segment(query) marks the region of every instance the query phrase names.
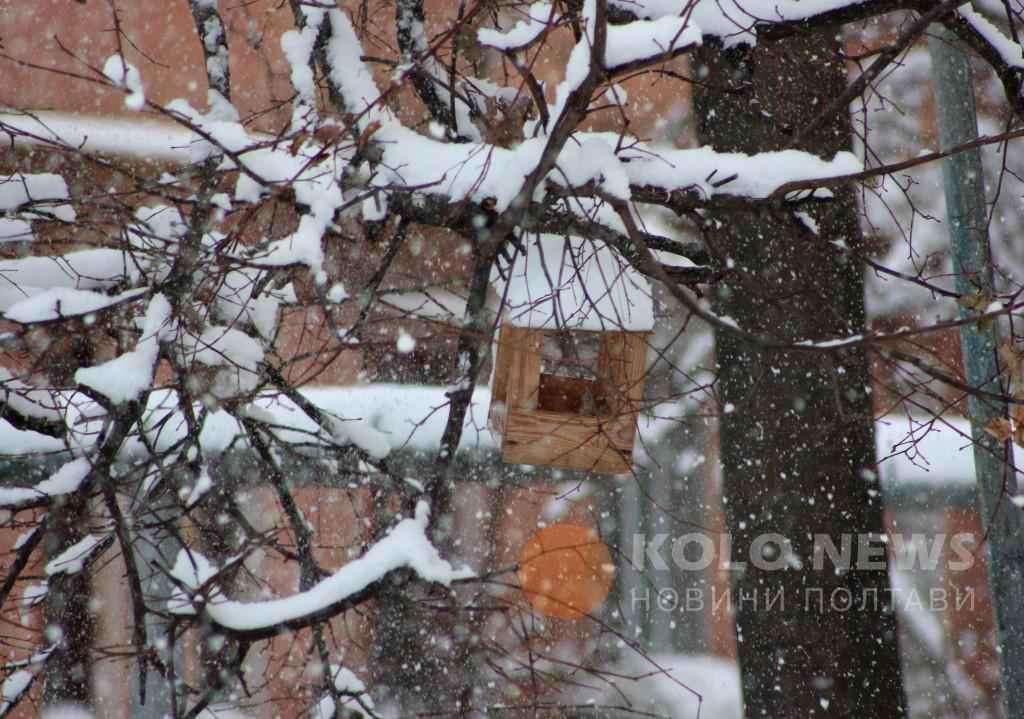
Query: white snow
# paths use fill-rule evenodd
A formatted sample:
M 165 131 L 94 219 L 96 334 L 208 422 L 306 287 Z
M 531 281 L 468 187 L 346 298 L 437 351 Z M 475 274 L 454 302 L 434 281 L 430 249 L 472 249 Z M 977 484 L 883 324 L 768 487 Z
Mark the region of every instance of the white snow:
M 0 420 L 0 456 L 16 456 L 39 455 L 62 452 L 66 449 L 66 445 L 61 439 L 27 430 L 18 430 L 5 420 Z
M 374 456 L 382 456 L 393 450 L 407 449 L 421 451 L 436 450 L 447 420 L 448 400 L 445 387 L 387 384 L 325 388 L 303 388 L 300 392 L 325 414 L 336 419 L 332 424 L 330 438 L 321 434 L 321 441 L 353 442 Z M 167 451 L 186 436 L 187 426 L 178 406 L 178 396 L 174 391 L 163 389 L 150 392 L 144 418 L 148 441 L 157 452 Z M 256 397 L 244 413 L 251 416 L 263 412 L 272 424 L 271 430 L 284 442 L 311 442 L 316 434 L 316 424 L 286 398 L 274 393 Z M 85 452 L 92 450 L 106 415 L 96 404 L 74 392 L 56 396 L 64 409 L 74 451 Z M 224 409 L 206 413 L 199 439 L 204 456 L 215 456 L 233 446 L 246 446 L 240 439 L 244 434 L 237 420 Z M 63 440 L 28 431 L 20 431 L 0 419 L 0 455 L 21 455 L 60 452 L 67 449 Z M 477 388 L 466 417 L 460 451 L 492 450 L 497 442 L 486 426 L 490 394 L 486 388 Z M 127 461 L 148 455 L 146 444 L 133 435 L 123 445 L 119 459 Z
M 349 297 L 347 292 L 343 283 L 338 282 L 333 284 L 327 293 L 327 298 L 330 303 L 340 303 Z
M 184 548 L 179 550 L 173 567 L 169 573 L 172 578 L 189 589 L 195 591 L 217 574 L 217 568 L 204 555 Z M 180 587 L 176 586 L 167 602 L 167 609 L 171 614 L 184 615 L 194 615 L 195 613 L 190 596 Z M 218 589 L 212 588 L 210 597 L 221 596 Z
M 0 113 L 0 142 L 65 147 L 84 152 L 131 156 L 187 164 L 190 160 L 189 145 L 197 139 L 192 131 L 180 125 L 165 122 L 107 117 L 94 117 L 58 112 L 34 111 L 31 115 L 10 112 Z
M 100 289 L 109 288 L 125 277 L 125 255 L 121 251 L 110 249 L 97 249 L 71 253 L 61 256 L 41 256 L 10 260 L 0 260 L 0 311 L 6 312 L 14 305 L 34 296 L 49 292 L 56 288 L 89 289 Z M 110 296 L 101 295 L 93 300 L 103 306 L 110 303 Z
M 348 668 L 332 664 L 329 669 L 336 691 L 354 696 L 343 697 L 341 704 L 341 710 L 349 709 L 358 710 L 361 705 L 371 709 L 375 706 L 372 698 L 367 692 L 365 684 Z M 310 714 L 310 719 L 332 719 L 337 715 L 335 703 L 331 696 L 325 695 Z
M 400 328 L 398 337 L 396 341 L 396 350 L 401 354 L 407 354 L 413 351 L 416 346 L 416 340 L 406 331 Z
M 584 0 L 582 8 L 581 17 L 584 32 L 571 51 L 566 65 L 564 78 L 556 87 L 554 104 L 549 107 L 550 122 L 554 125 L 563 113 L 567 102 L 572 93 L 579 88 L 586 79 L 591 69 L 592 50 L 595 40 L 596 0 Z M 527 136 L 533 136 L 535 127 L 534 123 L 527 123 L 525 129 Z M 544 131 L 551 128 L 539 128 Z
M 794 181 L 831 177 L 859 172 L 864 167 L 856 156 L 848 152 L 840 152 L 830 160 L 824 160 L 812 154 L 795 150 L 788 150 L 750 155 L 742 153 L 719 153 L 708 147 L 676 150 L 644 147 L 641 151 L 628 149 L 619 154 L 630 161 L 625 166 L 632 184 L 654 186 L 663 188 L 696 190 L 704 196 L 727 194 L 762 198 L 768 196 L 783 184 Z M 719 183 L 735 175 L 735 179 L 715 187 Z
M 72 222 L 77 218 L 74 210 L 66 201 L 70 198 L 65 180 L 60 175 L 47 173 L 35 174 L 16 173 L 11 175 L 0 175 L 0 212 L 20 211 L 26 219 L 43 219 L 51 217 L 67 222 Z
M 263 346 L 255 339 L 235 328 L 223 326 L 209 326 L 197 337 L 189 336 L 183 337 L 184 361 L 188 363 L 195 361 L 211 367 L 219 367 L 207 389 L 212 396 L 219 400 L 228 399 L 253 391 L 259 383 L 259 366 L 264 357 Z
M 253 291 L 265 277 L 264 272 L 249 268 L 238 268 L 224 273 L 218 286 L 214 306 L 216 318 L 228 325 L 234 322 L 251 323 L 264 341 L 272 341 L 276 334 L 280 308 L 283 302 L 293 301 L 284 290 L 279 291 L 268 289 L 253 297 Z
M 605 55 L 605 63 L 610 72 L 614 72 L 616 68 L 630 63 L 660 56 L 686 47 L 699 45 L 702 41 L 701 30 L 686 17 L 663 17 L 655 20 L 642 20 L 624 24 L 608 26 Z
M 629 178 L 623 164 L 618 161 L 613 148 L 602 138 L 594 137 L 577 144 L 570 141 L 559 156 L 556 168 L 551 175 L 552 180 L 558 184 L 572 188 L 583 186 L 592 181 L 606 194 L 625 201 L 630 198 Z
M 87 315 L 115 305 L 141 297 L 148 292 L 148 288 L 140 288 L 126 291 L 116 295 L 108 295 L 93 291 L 59 287 L 54 289 L 44 290 L 28 298 L 11 304 L 3 314 L 4 319 L 23 324 L 37 323 Z
M 483 45 L 506 51 L 513 51 L 523 49 L 531 44 L 550 26 L 558 22 L 559 18 L 552 5 L 545 2 L 535 2 L 527 9 L 525 18 L 518 21 L 513 28 L 507 31 L 503 31 L 487 28 L 477 30 L 477 39 Z
M 63 551 L 55 558 L 49 561 L 45 566 L 45 573 L 49 576 L 56 574 L 75 574 L 81 571 L 94 552 L 107 537 L 103 535 L 88 534 L 82 539 Z
M 38 528 L 33 528 L 19 535 L 11 549 L 18 550 L 37 533 Z
M 286 598 L 257 602 L 240 602 L 214 597 L 205 605 L 205 611 L 216 624 L 239 631 L 256 630 L 297 620 L 336 604 L 357 593 L 395 569 L 409 567 L 423 580 L 449 585 L 453 580 L 473 576 L 467 569 L 453 570 L 450 564 L 441 557 L 425 536 L 430 512 L 425 502 L 418 502 L 415 517 L 403 519 L 385 537 L 368 549 L 364 555 L 350 562 L 310 589 Z
M 68 704 L 61 704 L 44 707 L 40 719 L 95 719 L 94 715 L 86 709 L 78 705 Z M 208 719 L 207 716 L 202 719 Z
M 1024 48 L 1007 36 L 994 24 L 967 4 L 958 8 L 959 15 L 964 19 L 994 48 L 1004 62 L 1011 68 L 1024 69 Z
M 5 404 L 20 414 L 30 417 L 56 423 L 64 422 L 62 408 L 64 404 L 59 394 L 46 389 L 36 389 L 17 378 L 6 369 L 0 367 L 0 405 Z
M 817 235 L 819 234 L 819 226 L 815 219 L 806 211 L 797 211 L 793 213 L 812 234 Z
M 96 366 L 78 369 L 75 374 L 76 382 L 89 387 L 103 395 L 116 404 L 133 401 L 144 391 L 151 387 L 159 354 L 159 342 L 173 337 L 173 332 L 170 326 L 171 306 L 163 294 L 157 294 L 150 300 L 144 320 L 142 334 L 134 350 Z
M 91 462 L 86 458 L 82 457 L 71 461 L 65 464 L 56 472 L 48 478 L 31 487 L 0 487 L 0 506 L 10 507 L 35 501 L 41 498 L 53 497 L 75 492 L 91 471 Z
M 209 474 L 208 467 L 204 464 L 194 486 L 188 492 L 188 496 L 185 503 L 186 507 L 192 507 L 201 500 L 203 496 L 213 488 L 213 481 Z
M 969 422 L 964 418 L 954 417 L 937 419 L 891 415 L 876 421 L 876 439 L 877 455 L 880 461 L 878 469 L 883 485 L 895 487 L 902 485 L 944 485 L 973 486 L 975 482 L 973 447 Z M 1017 467 L 1021 465 L 1020 449 L 1015 451 Z
M 34 238 L 30 223 L 24 220 L 2 217 L 0 217 L 0 242 L 5 242 L 28 241 Z
M 339 181 L 344 162 L 309 165 L 318 149 L 308 142 L 294 155 L 269 143 L 267 137 L 250 133 L 241 124 L 202 116 L 181 99 L 166 106 L 202 128 L 219 144 L 219 148 L 185 130 L 160 126 L 128 132 L 117 124 L 58 116 L 45 118 L 52 130 L 17 115 L 0 115 L 0 120 L 50 139 L 58 129 L 66 133 L 68 143 L 82 142 L 92 151 L 118 152 L 173 159 L 182 163 L 197 162 L 225 147 L 267 185 L 241 171 L 234 199 L 252 202 L 275 186 L 287 184 L 295 189 L 299 202 L 310 208 L 295 234 L 262 248 L 253 260 L 271 267 L 304 262 L 316 273 L 322 264 L 321 236 L 344 200 Z M 504 211 L 518 194 L 525 176 L 535 168 L 547 143 L 545 137 L 531 138 L 510 149 L 472 142 L 453 144 L 422 135 L 399 124 L 386 108 L 376 106 L 380 93 L 360 59 L 360 45 L 344 12 L 331 10 L 328 14 L 336 36 L 331 40 L 332 76 L 343 88 L 349 111 L 356 115 L 361 128 L 368 129 L 371 122 L 381 123 L 372 137 L 383 153 L 383 163 L 371 182 L 376 186 L 418 186 L 421 191 L 458 201 L 494 199 L 496 210 Z M 624 196 L 620 173 L 625 172 L 631 184 L 658 186 L 668 190 L 689 189 L 708 195 L 725 193 L 763 197 L 785 182 L 859 172 L 861 163 L 850 153 L 841 153 L 829 162 L 796 150 L 748 156 L 740 153 L 717 153 L 709 148 L 680 150 L 639 143 L 610 134 L 577 132 L 576 143 L 568 143 L 551 178 L 554 182 L 580 158 L 579 146 L 598 138 L 610 146 L 627 145 L 614 159 L 602 151 L 603 167 L 588 169 L 584 177 L 603 176 L 616 187 L 615 196 Z M 552 114 L 556 117 L 569 93 L 585 77 L 590 52 L 581 42 L 574 50 Z M 656 23 L 659 43 L 681 26 L 674 19 Z M 693 40 L 693 28 L 686 26 L 683 37 Z M 716 187 L 717 182 L 736 174 L 732 181 Z M 658 44 L 652 40 L 643 54 Z M 627 58 L 633 50 L 623 50 Z
M 138 111 L 144 108 L 146 100 L 139 71 L 134 65 L 126 62 L 122 55 L 116 53 L 107 58 L 103 67 L 103 74 L 116 86 L 126 90 L 125 105 L 130 109 Z
M 337 10 L 331 10 L 328 14 L 332 32 L 327 49 L 330 66 L 330 81 L 341 89 L 346 105 L 346 109 L 356 117 L 361 131 L 374 122 L 379 122 L 383 125 L 395 124 L 396 120 L 388 108 L 379 102 L 380 93 L 371 73 L 362 60 L 363 48 L 355 32 L 347 13 Z
M 582 689 L 576 691 L 578 700 L 609 706 L 621 707 L 631 714 L 664 717 L 668 719 L 692 719 L 698 716 L 719 719 L 740 719 L 743 715 L 739 669 L 735 663 L 715 656 L 694 654 L 654 654 L 648 657 L 630 653 L 625 658 L 610 668 L 609 683 L 600 690 Z
M 34 676 L 32 672 L 25 670 L 18 670 L 8 675 L 0 687 L 0 715 L 4 715 L 20 698 L 33 682 Z
M 507 283 L 495 269 L 491 278 L 497 297 L 506 297 L 506 320 L 516 326 L 554 329 L 647 331 L 653 327 L 653 307 L 650 286 L 646 279 L 627 265 L 613 251 L 597 241 L 543 235 L 527 243 L 525 256 L 518 255 Z
M 300 30 L 288 30 L 282 34 L 280 42 L 282 50 L 290 66 L 291 72 L 291 81 L 302 102 L 311 107 L 315 104 L 315 88 L 313 72 L 310 62 L 315 40 L 323 17 L 323 10 L 304 6 L 303 11 L 307 24 Z

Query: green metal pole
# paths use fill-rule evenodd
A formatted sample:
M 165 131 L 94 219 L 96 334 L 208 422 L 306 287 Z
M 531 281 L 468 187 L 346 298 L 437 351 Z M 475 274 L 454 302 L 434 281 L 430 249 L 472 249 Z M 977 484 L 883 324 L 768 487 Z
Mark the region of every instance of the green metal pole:
M 1021 531 L 1021 510 L 1009 501 L 1016 493 L 1016 479 L 1004 445 L 984 430 L 994 418 L 1007 416 L 1006 404 L 971 396 L 968 403 L 972 430 L 979 507 L 988 544 L 988 581 L 995 614 L 1000 658 L 1000 674 L 1004 715 L 1009 719 L 1024 718 L 1024 538 Z M 948 221 L 957 291 L 963 295 L 993 293 L 993 267 L 988 238 L 983 169 L 979 150 L 954 154 L 943 161 L 943 170 Z M 943 27 L 932 25 L 929 46 L 932 62 L 941 148 L 945 150 L 977 138 L 977 123 L 971 67 L 965 54 L 957 47 L 955 38 Z M 984 328 L 974 323 L 961 327 L 961 346 L 968 385 L 991 392 L 1003 393 L 998 364 L 999 330 L 995 321 Z M 960 314 L 966 318 L 977 312 L 964 306 Z

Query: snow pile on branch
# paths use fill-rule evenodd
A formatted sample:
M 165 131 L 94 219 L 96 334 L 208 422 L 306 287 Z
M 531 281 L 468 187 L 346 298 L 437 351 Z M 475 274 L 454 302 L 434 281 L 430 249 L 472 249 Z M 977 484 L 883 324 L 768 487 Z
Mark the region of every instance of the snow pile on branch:
M 157 294 L 151 299 L 143 322 L 142 335 L 135 349 L 97 366 L 78 369 L 75 374 L 75 381 L 103 395 L 116 404 L 132 401 L 152 385 L 159 354 L 159 343 L 173 337 L 174 333 L 170 324 L 171 306 L 163 294 Z
M 559 18 L 551 4 L 544 2 L 535 2 L 529 8 L 524 19 L 517 22 L 511 30 L 503 31 L 487 28 L 477 30 L 478 41 L 483 45 L 506 51 L 515 51 L 527 47 L 537 40 L 545 30 L 558 23 Z
M 717 152 L 709 147 L 675 150 L 632 145 L 620 153 L 632 184 L 671 190 L 697 191 L 704 197 L 727 194 L 755 198 L 765 198 L 786 183 L 847 175 L 862 171 L 864 166 L 855 155 L 849 152 L 839 152 L 829 161 L 810 153 L 796 150 L 786 150 L 754 154 Z
M 86 316 L 119 304 L 137 299 L 149 290 L 146 288 L 129 290 L 116 295 L 107 295 L 99 292 L 61 287 L 42 291 L 22 301 L 13 303 L 3 313 L 4 319 L 22 324 L 40 323 Z
M 607 32 L 605 55 L 605 66 L 611 71 L 629 64 L 672 53 L 673 51 L 702 44 L 701 29 L 687 17 L 665 17 L 654 20 L 642 20 L 620 25 L 609 25 Z
M 140 118 L 92 117 L 49 111 L 34 111 L 30 114 L 0 112 L 0 142 L 6 144 L 15 143 L 28 146 L 63 147 L 77 152 L 125 155 L 185 164 L 190 161 L 189 144 L 197 138 L 192 131 L 182 125 L 153 121 L 144 121 Z
M 249 263 L 267 267 L 280 267 L 305 264 L 319 281 L 324 279 L 322 268 L 324 258 L 321 243 L 324 232 L 333 222 L 335 212 L 345 203 L 340 183 L 341 168 L 332 162 L 321 164 L 324 157 L 317 155 L 323 148 L 313 143 L 306 143 L 297 148 L 294 154 L 286 147 L 278 148 L 264 137 L 253 135 L 240 123 L 202 115 L 183 99 L 177 99 L 168 104 L 167 109 L 195 127 L 203 136 L 191 144 L 191 162 L 200 163 L 213 156 L 223 156 L 221 169 L 238 169 L 239 173 L 234 192 L 235 201 L 257 203 L 264 194 L 272 192 L 279 187 L 287 187 L 294 191 L 297 204 L 306 210 L 300 219 L 298 229 L 289 236 L 270 242 L 247 258 Z
M 365 683 L 361 680 L 348 668 L 332 664 L 329 669 L 335 691 L 340 695 L 344 695 L 341 702 L 341 706 L 336 708 L 336 704 L 333 698 L 328 695 L 323 697 L 311 713 L 310 719 L 333 719 L 337 716 L 345 716 L 347 710 L 357 710 L 361 707 L 372 710 L 375 704 L 367 691 Z
M 241 602 L 224 599 L 221 594 L 213 596 L 205 604 L 205 611 L 213 622 L 229 630 L 242 631 L 257 631 L 302 620 L 341 603 L 362 591 L 392 571 L 405 567 L 410 568 L 423 580 L 448 586 L 453 580 L 474 576 L 468 569 L 454 570 L 439 554 L 426 537 L 430 509 L 425 502 L 418 502 L 415 517 L 402 520 L 382 539 L 371 547 L 363 556 L 352 561 L 308 590 L 286 598 L 259 602 Z M 194 590 L 198 590 L 205 574 L 192 572 L 191 584 L 188 575 L 175 574 L 176 578 Z M 175 567 L 185 566 L 180 555 Z
M 551 175 L 551 179 L 557 184 L 570 188 L 578 188 L 593 182 L 601 192 L 621 200 L 630 200 L 629 177 L 624 166 L 618 160 L 612 146 L 602 138 L 594 137 L 577 144 L 571 143 L 560 154 L 556 170 Z
M 49 576 L 57 574 L 76 574 L 82 571 L 86 564 L 90 562 L 94 554 L 105 546 L 108 539 L 111 535 L 104 535 L 88 534 L 82 539 L 66 549 L 45 565 L 45 573 Z
M 184 349 L 183 358 L 187 365 L 197 362 L 213 369 L 212 378 L 204 385 L 195 387 L 199 393 L 207 394 L 216 400 L 226 400 L 254 391 L 259 383 L 261 363 L 265 354 L 260 342 L 238 329 L 224 326 L 208 326 L 198 337 L 190 336 L 183 338 Z M 190 380 L 200 381 L 197 375 Z
M 63 422 L 65 403 L 59 393 L 51 390 L 36 388 L 16 378 L 8 369 L 0 368 L 0 406 L 6 406 L 22 416 L 49 423 L 56 423 Z
M 18 703 L 24 693 L 30 688 L 34 678 L 34 674 L 28 670 L 20 669 L 7 676 L 0 688 L 0 716 L 6 714 L 8 710 Z
M 146 100 L 139 71 L 134 65 L 127 63 L 121 54 L 114 54 L 107 58 L 103 67 L 103 73 L 110 82 L 126 91 L 125 104 L 130 110 L 140 111 L 145 105 Z
M 0 175 L 0 212 L 20 214 L 23 220 L 42 219 L 55 219 L 72 223 L 76 218 L 75 210 L 66 202 L 69 198 L 68 190 L 65 180 L 59 175 L 47 173 L 35 174 L 16 173 L 11 175 Z
M 968 5 L 959 7 L 958 14 L 974 28 L 996 51 L 1007 66 L 1020 70 L 1024 70 L 1024 47 L 1006 36 L 997 26 Z
M 218 574 L 218 568 L 202 554 L 184 548 L 178 551 L 174 566 L 169 571 L 170 577 L 177 581 L 178 585 L 172 592 L 171 596 L 167 601 L 167 609 L 171 614 L 182 615 L 195 615 L 192 596 Z M 209 586 L 206 600 L 223 597 L 218 588 Z M 184 588 L 188 588 L 191 592 L 186 592 Z
M 380 93 L 369 70 L 362 59 L 363 49 L 347 14 L 339 10 L 331 10 L 328 15 L 331 26 L 331 37 L 327 49 L 330 60 L 330 81 L 341 90 L 347 110 L 355 116 L 360 130 L 364 130 L 377 121 L 384 126 L 397 123 L 393 114 L 380 100 Z
M 5 311 L 28 298 L 60 288 L 83 289 L 104 289 L 112 287 L 125 278 L 125 257 L 123 251 L 111 249 L 96 249 L 69 253 L 65 255 L 48 257 L 42 256 L 0 261 L 0 311 Z M 89 311 L 95 311 L 110 303 L 109 296 L 100 294 L 94 300 L 99 305 Z M 81 301 L 86 303 L 85 296 L 81 296 Z
M 24 504 L 28 504 L 43 498 L 49 498 L 72 493 L 77 490 L 88 476 L 91 470 L 91 462 L 82 456 L 65 464 L 56 472 L 48 478 L 28 488 L 16 487 L 6 487 L 0 488 L 0 507 L 16 507 Z

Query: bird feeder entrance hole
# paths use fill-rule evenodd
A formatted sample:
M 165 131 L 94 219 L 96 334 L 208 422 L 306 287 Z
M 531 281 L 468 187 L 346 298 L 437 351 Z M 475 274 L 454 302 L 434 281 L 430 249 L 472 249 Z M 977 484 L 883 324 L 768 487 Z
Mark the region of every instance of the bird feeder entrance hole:
M 630 472 L 639 405 L 642 400 L 648 332 L 603 332 L 532 329 L 503 325 L 499 334 L 490 413 L 491 425 L 501 437 L 502 457 L 506 463 L 541 465 L 616 474 Z

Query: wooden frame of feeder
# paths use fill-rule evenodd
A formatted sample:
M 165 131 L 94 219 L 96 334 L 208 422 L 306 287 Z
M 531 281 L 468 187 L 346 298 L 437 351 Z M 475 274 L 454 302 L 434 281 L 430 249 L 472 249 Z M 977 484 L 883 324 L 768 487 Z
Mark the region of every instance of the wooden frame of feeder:
M 502 458 L 506 463 L 542 465 L 613 474 L 630 473 L 637 418 L 643 393 L 648 332 L 615 331 L 553 330 L 523 328 L 502 324 L 496 355 L 490 414 L 491 425 L 501 436 Z M 596 365 L 596 381 L 542 374 L 542 353 L 545 337 L 563 337 L 567 335 L 599 341 Z M 581 411 L 585 393 L 599 398 L 599 406 L 591 399 L 587 408 Z

